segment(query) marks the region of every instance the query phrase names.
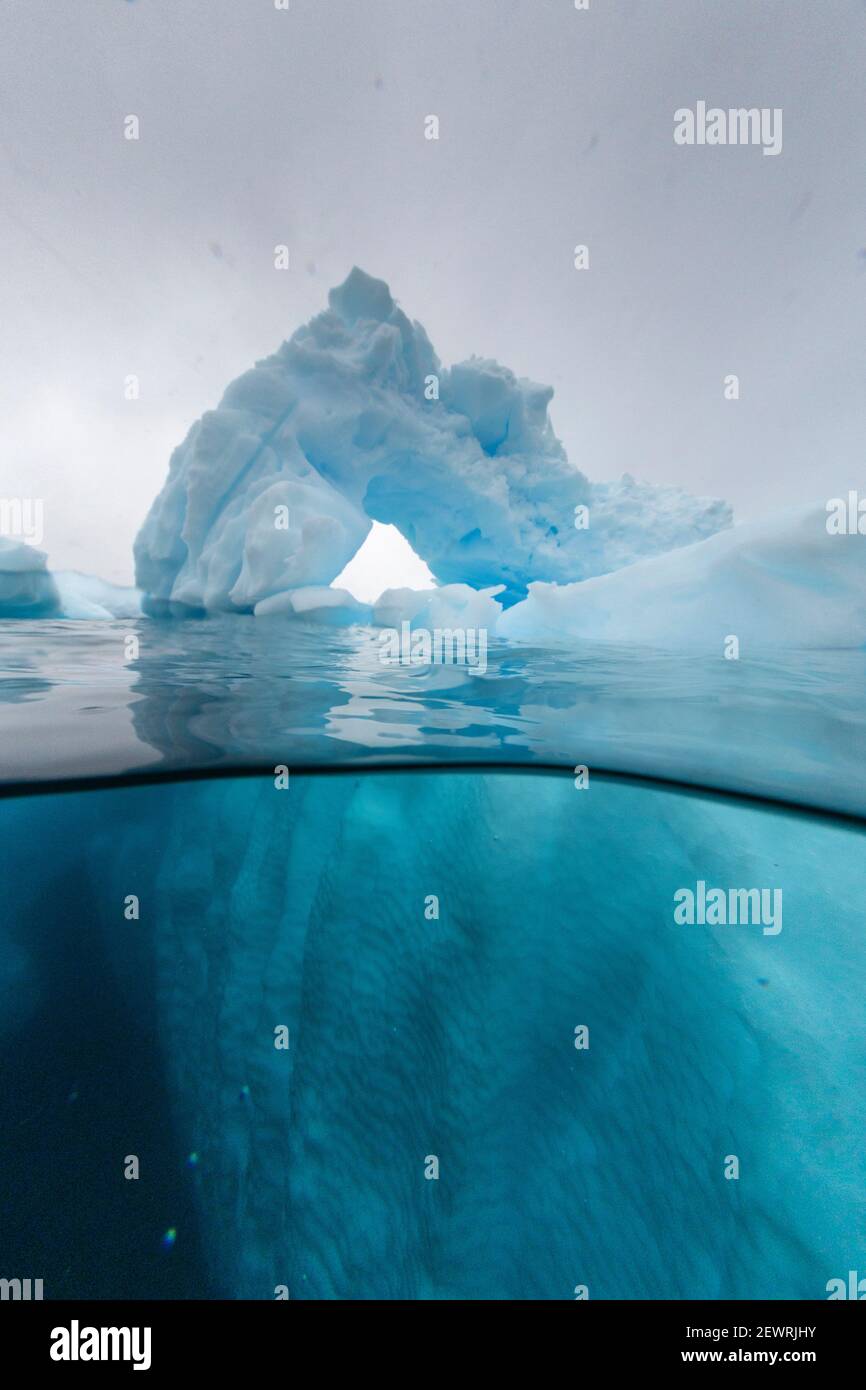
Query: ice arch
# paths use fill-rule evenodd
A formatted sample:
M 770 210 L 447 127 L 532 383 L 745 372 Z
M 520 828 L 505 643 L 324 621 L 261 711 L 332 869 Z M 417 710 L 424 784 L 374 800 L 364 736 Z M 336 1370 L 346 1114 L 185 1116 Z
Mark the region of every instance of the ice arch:
M 251 611 L 258 602 L 299 587 L 329 585 L 358 551 L 375 521 L 395 525 L 440 583 L 464 582 L 476 588 L 503 584 L 505 601 L 524 595 L 530 580 L 566 582 L 588 577 L 711 535 L 731 522 L 726 504 L 624 479 L 620 483 L 593 485 L 567 458 L 548 417 L 552 388 L 521 379 L 493 360 L 474 358 L 445 370 L 420 324 L 409 321 L 383 282 L 356 269 L 329 296 L 329 308 L 228 387 L 219 406 L 196 422 L 171 458 L 169 475 L 135 542 L 136 578 L 151 606 Z M 589 527 L 574 526 L 578 507 L 588 508 Z
M 334 589 L 346 589 L 355 599 L 371 604 L 387 589 L 430 590 L 436 585 L 428 566 L 414 552 L 406 539 L 394 526 L 373 522 L 372 528 L 361 547 L 333 582 Z

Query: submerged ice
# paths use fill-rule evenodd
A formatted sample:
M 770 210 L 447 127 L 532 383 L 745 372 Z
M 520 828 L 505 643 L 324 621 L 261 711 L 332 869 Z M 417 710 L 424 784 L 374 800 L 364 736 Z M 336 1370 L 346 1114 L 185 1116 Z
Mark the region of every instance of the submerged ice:
M 866 979 L 860 906 L 864 892 L 863 828 L 740 802 L 594 779 L 590 792 L 576 792 L 571 776 L 438 773 L 294 775 L 285 793 L 268 776 L 3 802 L 2 846 L 9 892 L 1 934 L 17 943 L 17 979 L 43 978 L 32 926 L 51 892 L 51 956 L 79 959 L 83 940 L 112 983 L 127 1053 L 136 1037 L 125 1000 L 139 997 L 153 953 L 161 1042 L 180 1154 L 192 1153 L 205 1263 L 220 1296 L 271 1300 L 282 1287 L 294 1298 L 572 1299 L 579 1284 L 594 1298 L 824 1298 L 828 1280 L 856 1266 L 864 1243 L 864 1096 L 858 1037 Z M 675 892 L 694 875 L 713 885 L 769 885 L 784 893 L 785 930 L 677 922 Z M 167 1131 L 171 1115 L 141 1109 L 117 1130 L 88 1132 L 85 1164 L 99 1171 L 102 1193 L 120 1188 L 118 1152 L 148 1153 L 151 1130 Z M 171 1210 L 150 1239 L 172 1224 L 182 1254 L 196 1233 Z M 83 1076 L 81 1103 L 104 1086 L 104 1072 L 95 1064 Z M 139 897 L 141 920 L 117 923 L 127 894 Z M 57 849 L 46 881 L 38 847 L 49 837 Z M 68 1259 L 44 1272 L 53 1290 Z M 738 1158 L 739 1179 L 728 1181 L 729 1156 Z

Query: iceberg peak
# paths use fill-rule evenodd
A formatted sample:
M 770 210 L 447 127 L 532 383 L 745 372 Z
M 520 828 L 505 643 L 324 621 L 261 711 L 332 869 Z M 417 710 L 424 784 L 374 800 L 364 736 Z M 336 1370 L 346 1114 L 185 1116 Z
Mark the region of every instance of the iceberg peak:
M 385 322 L 389 320 L 397 307 L 386 282 L 374 278 L 355 265 L 342 285 L 330 289 L 328 299 L 331 307 L 348 325 L 362 320 Z

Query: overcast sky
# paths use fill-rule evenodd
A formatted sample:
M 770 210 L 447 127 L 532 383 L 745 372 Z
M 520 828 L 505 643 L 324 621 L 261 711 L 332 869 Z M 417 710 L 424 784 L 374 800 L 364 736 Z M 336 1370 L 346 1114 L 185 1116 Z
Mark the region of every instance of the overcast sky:
M 171 449 L 232 379 L 325 305 L 327 291 L 356 263 L 387 281 L 409 316 L 421 320 L 446 365 L 477 352 L 556 388 L 551 416 L 572 460 L 594 480 L 630 473 L 730 499 L 740 519 L 866 485 L 866 4 L 857 0 L 592 0 L 584 13 L 570 0 L 292 0 L 288 14 L 268 0 L 0 0 L 0 421 L 0 497 L 43 497 L 49 562 L 131 580 L 131 541 L 164 477 Z M 783 108 L 783 151 L 774 159 L 755 147 L 679 147 L 673 141 L 674 111 L 703 99 L 711 105 Z M 274 244 L 289 244 L 294 268 L 274 271 Z M 589 244 L 590 269 L 574 270 L 573 247 Z M 723 399 L 726 374 L 740 376 L 740 400 Z M 441 140 L 424 140 L 424 118 L 439 115 Z M 122 138 L 126 115 L 140 117 L 140 140 Z M 139 375 L 141 399 L 124 399 L 124 379 Z

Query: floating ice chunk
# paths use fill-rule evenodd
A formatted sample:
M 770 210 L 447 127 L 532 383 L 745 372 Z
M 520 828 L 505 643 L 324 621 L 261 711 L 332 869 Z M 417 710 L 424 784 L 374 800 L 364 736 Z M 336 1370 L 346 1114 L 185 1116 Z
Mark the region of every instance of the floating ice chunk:
M 496 586 L 479 591 L 466 584 L 453 584 L 430 590 L 418 591 L 406 588 L 385 590 L 373 607 L 372 621 L 377 626 L 399 628 L 404 621 L 414 628 L 437 629 L 470 629 L 494 632 L 503 611 L 494 596 L 502 592 L 503 586 Z
M 684 645 L 722 650 L 725 637 L 737 636 L 743 656 L 751 648 L 848 648 L 866 645 L 866 537 L 827 534 L 825 509 L 815 508 L 767 521 L 742 524 L 704 541 L 584 582 L 562 586 L 544 583 L 531 584 L 528 598 L 505 613 L 499 623 L 499 635 L 516 640 L 588 639 L 668 647 Z
M 336 626 L 347 626 L 370 622 L 370 607 L 359 602 L 345 590 L 311 586 L 281 593 L 259 601 L 254 609 L 255 617 L 274 617 L 278 616 L 301 619 Z
M 112 584 L 95 576 L 84 575 L 74 571 L 53 573 L 48 570 L 45 553 L 17 540 L 0 537 L 0 619 L 15 618 L 53 618 L 76 619 L 136 617 L 141 611 L 141 595 L 138 590 Z
M 530 580 L 573 581 L 712 534 L 731 522 L 726 504 L 623 479 L 622 484 L 593 486 L 568 460 L 549 420 L 552 389 L 521 378 L 494 361 L 478 358 L 443 369 L 421 324 L 409 322 L 385 284 L 356 269 L 329 296 L 329 306 L 266 359 L 229 386 L 218 409 L 201 417 L 172 456 L 169 475 L 135 542 L 137 580 L 154 606 L 252 610 L 261 601 L 295 587 L 331 584 L 364 541 L 371 519 L 397 527 L 440 584 L 465 582 L 478 589 L 504 584 L 506 602 L 523 596 Z M 280 501 L 288 508 L 288 525 L 272 528 L 273 510 Z M 575 525 L 578 508 L 589 508 L 589 527 Z
M 0 536 L 0 619 L 13 618 L 35 618 L 59 615 L 60 599 L 54 580 L 48 571 L 45 553 L 15 539 Z
M 140 591 L 134 588 L 115 585 L 97 577 L 73 571 L 61 571 L 53 574 L 60 596 L 60 616 L 69 619 L 133 618 L 141 615 L 142 603 Z

